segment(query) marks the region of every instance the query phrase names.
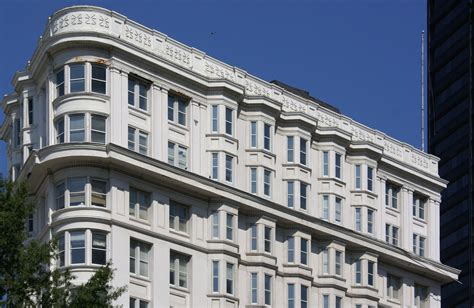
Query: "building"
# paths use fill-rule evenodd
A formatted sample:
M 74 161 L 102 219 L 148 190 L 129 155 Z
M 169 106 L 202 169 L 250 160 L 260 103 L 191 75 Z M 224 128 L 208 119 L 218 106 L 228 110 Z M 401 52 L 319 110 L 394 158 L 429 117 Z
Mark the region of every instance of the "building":
M 429 88 L 428 111 L 428 144 L 429 152 L 441 158 L 439 165 L 439 175 L 450 182 L 442 194 L 440 234 L 441 256 L 442 263 L 462 270 L 459 279 L 461 283 L 451 282 L 442 288 L 443 307 L 474 307 L 473 262 L 473 239 L 472 222 L 474 218 L 473 207 L 473 185 L 472 172 L 473 160 L 472 85 L 472 45 L 473 41 L 472 30 L 472 1 L 467 0 L 445 1 L 428 1 Z
M 28 225 L 33 236 L 47 241 L 53 234 L 59 238 L 60 256 L 56 266 L 71 268 L 79 283 L 85 281 L 93 270 L 110 258 L 117 269 L 114 284 L 129 286 L 127 291 L 116 303 L 120 305 L 135 307 L 243 307 L 249 306 L 298 307 L 440 307 L 440 286 L 457 278 L 458 271 L 439 262 L 439 215 L 440 193 L 447 183 L 438 176 L 438 159 L 356 122 L 305 92 L 279 82 L 267 83 L 238 68 L 230 66 L 114 12 L 96 7 L 76 6 L 57 11 L 50 19 L 27 68 L 13 77 L 14 93 L 5 97 L 2 104 L 6 117 L 0 132 L 8 144 L 9 165 L 13 179 L 28 179 L 36 197 L 37 211 Z

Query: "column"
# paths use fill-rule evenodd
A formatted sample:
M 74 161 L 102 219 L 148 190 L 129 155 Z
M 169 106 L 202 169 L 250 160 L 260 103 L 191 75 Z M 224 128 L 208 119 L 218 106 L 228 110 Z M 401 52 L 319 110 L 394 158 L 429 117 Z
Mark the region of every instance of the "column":
M 379 205 L 378 210 L 374 218 L 375 218 L 374 224 L 375 228 L 375 236 L 380 240 L 385 241 L 385 191 L 386 179 L 384 178 L 378 178 L 378 199 L 378 203 Z
M 108 131 L 110 143 L 118 144 L 122 144 L 122 130 L 121 128 L 122 124 L 121 113 L 123 112 L 121 107 L 123 103 L 122 100 L 122 76 L 120 70 L 114 67 L 110 67 L 110 83 L 109 122 L 109 127 Z
M 55 141 L 54 119 L 53 117 L 54 113 L 52 103 L 55 96 L 55 88 L 53 80 L 54 76 L 53 75 L 52 67 L 48 67 L 48 75 L 46 83 L 45 107 L 46 114 L 45 117 L 46 122 L 45 133 L 45 139 L 44 146 L 54 145 Z
M 161 90 L 159 86 L 154 83 L 151 87 L 151 93 L 152 91 L 151 98 L 150 106 L 151 120 L 151 156 L 156 159 L 161 159 L 161 148 L 164 144 L 160 138 L 160 131 L 162 126 L 161 117 L 162 110 L 161 95 Z
M 412 239 L 413 229 L 413 219 L 412 210 L 413 190 L 409 189 L 406 187 L 402 187 L 401 191 L 402 195 L 401 197 L 400 216 L 401 214 L 400 220 L 400 224 L 401 228 L 400 233 L 401 247 L 409 251 L 412 251 L 413 237 Z
M 196 101 L 192 100 L 190 103 L 191 107 L 191 116 L 190 127 L 189 125 L 190 130 L 189 155 L 188 159 L 189 161 L 190 171 L 198 173 L 200 172 L 201 146 L 203 140 L 200 133 L 201 127 L 200 119 L 201 121 L 201 112 L 200 103 Z
M 440 200 L 430 199 L 426 203 L 425 210 L 425 214 L 428 219 L 428 230 L 429 230 L 427 238 L 427 243 L 425 244 L 429 247 L 425 247 L 428 253 L 427 257 L 431 258 L 438 261 L 440 260 Z
M 162 143 L 164 146 L 161 147 L 161 157 L 163 161 L 167 161 L 167 148 L 169 127 L 168 122 L 168 113 L 167 109 L 168 103 L 168 89 L 161 87 L 160 93 L 161 97 L 161 103 L 163 112 L 161 114 L 161 132 L 160 139 Z

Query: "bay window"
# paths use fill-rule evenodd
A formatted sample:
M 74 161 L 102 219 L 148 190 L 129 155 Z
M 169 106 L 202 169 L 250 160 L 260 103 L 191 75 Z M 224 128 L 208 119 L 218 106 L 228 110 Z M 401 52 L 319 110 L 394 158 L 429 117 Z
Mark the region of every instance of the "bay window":
M 92 264 L 106 265 L 106 253 L 107 249 L 106 240 L 107 236 L 106 233 L 101 232 L 97 231 L 92 231 Z
M 335 153 L 335 177 L 339 179 L 342 179 L 342 155 L 338 153 Z
M 287 206 L 290 208 L 294 208 L 294 182 L 292 181 L 288 181 L 287 184 Z
M 300 209 L 306 210 L 307 208 L 307 201 L 308 189 L 308 185 L 302 182 L 300 182 Z
M 251 123 L 250 121 L 250 147 L 253 148 L 257 148 L 257 123 L 256 121 L 252 121 Z
M 373 191 L 373 185 L 374 169 L 371 167 L 367 167 L 367 190 L 369 191 Z
M 253 304 L 257 304 L 258 298 L 258 287 L 257 289 L 258 283 L 258 274 L 256 273 L 251 273 L 250 285 L 251 293 L 251 303 Z
M 67 142 L 83 142 L 106 143 L 106 117 L 101 115 L 85 113 L 74 113 L 72 114 L 68 114 L 60 117 L 55 120 L 56 138 L 56 143 L 59 144 Z
M 64 69 L 62 69 L 57 72 L 56 73 L 56 96 L 59 97 L 64 95 L 65 93 L 65 89 L 64 85 L 65 79 Z
M 232 295 L 234 294 L 234 264 L 230 263 L 226 263 L 226 293 Z
M 212 261 L 212 292 L 214 293 L 218 293 L 219 291 L 219 261 Z
M 361 189 L 361 165 L 355 165 L 355 189 Z
M 269 169 L 264 169 L 264 195 L 270 197 L 271 195 L 271 181 L 272 171 L 268 170 Z
M 89 92 L 103 94 L 107 94 L 107 66 L 101 64 L 86 62 L 76 63 L 67 64 L 55 72 L 55 79 L 56 97 L 60 97 L 66 94 Z M 65 87 L 66 83 L 68 87 Z
M 211 110 L 211 132 L 216 133 L 218 132 L 219 128 L 219 106 L 217 105 L 212 105 Z
M 307 165 L 307 140 L 302 138 L 300 138 L 300 164 L 305 165 Z
M 225 110 L 225 133 L 228 135 L 232 136 L 233 134 L 233 110 L 230 108 L 226 107 Z
M 85 231 L 71 231 L 69 232 L 70 240 L 69 244 L 70 250 L 70 263 L 73 264 L 84 264 L 85 262 Z
M 106 67 L 102 65 L 94 64 L 91 65 L 92 68 L 92 72 L 91 77 L 92 75 L 91 84 L 91 91 L 97 93 L 106 94 Z
M 264 141 L 263 139 L 264 149 L 270 151 L 271 151 L 271 128 L 272 126 L 270 124 L 264 123 Z
M 79 264 L 90 265 L 105 265 L 107 262 L 108 247 L 107 240 L 108 233 L 98 230 L 83 229 L 81 230 L 73 230 L 65 232 L 58 237 L 58 266 L 61 267 Z
M 287 162 L 290 163 L 294 162 L 294 137 L 292 136 L 287 136 Z
M 85 64 L 83 63 L 81 64 L 73 64 L 69 65 L 70 76 L 69 81 L 69 87 L 70 93 L 78 92 L 82 92 L 85 91 Z
M 308 265 L 308 240 L 306 239 L 301 238 L 300 245 L 300 263 L 304 265 Z

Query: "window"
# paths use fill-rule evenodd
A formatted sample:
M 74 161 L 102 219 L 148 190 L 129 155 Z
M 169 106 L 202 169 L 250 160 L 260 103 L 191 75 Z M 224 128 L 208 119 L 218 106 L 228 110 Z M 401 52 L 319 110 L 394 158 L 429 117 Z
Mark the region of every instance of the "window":
M 294 208 L 294 182 L 292 181 L 288 181 L 287 184 L 287 204 L 289 208 Z
M 55 193 L 56 205 L 56 209 L 60 209 L 64 208 L 65 204 L 65 183 L 63 182 L 58 184 L 55 187 Z
M 60 118 L 60 119 L 56 121 L 56 143 L 59 144 L 63 143 L 65 142 L 64 133 L 64 118 Z
M 287 240 L 288 248 L 287 254 L 288 262 L 289 263 L 294 263 L 295 255 L 295 248 L 294 237 L 290 236 L 289 236 Z
M 30 125 L 34 124 L 34 109 L 33 100 L 34 99 L 30 98 L 28 100 L 28 124 Z
M 73 264 L 81 264 L 85 263 L 85 231 L 72 231 L 68 234 L 70 234 L 70 263 Z
M 129 302 L 129 307 L 132 308 L 148 308 L 149 303 L 146 301 L 139 299 L 135 299 L 137 298 L 130 297 Z
M 219 162 L 218 157 L 218 153 L 212 153 L 211 164 L 212 167 L 211 168 L 212 179 L 218 180 L 218 168 Z
M 335 199 L 335 222 L 340 223 L 342 222 L 342 199 L 337 197 Z
M 329 251 L 326 249 L 322 251 L 322 268 L 323 274 L 329 274 Z
M 219 214 L 217 211 L 213 211 L 211 215 L 212 225 L 212 238 L 216 239 L 219 238 Z
M 361 232 L 361 208 L 355 208 L 355 229 L 356 231 Z
M 294 137 L 292 136 L 288 136 L 287 139 L 287 162 L 289 163 L 294 162 Z
M 271 149 L 271 125 L 264 123 L 264 149 L 270 151 Z
M 258 280 L 257 273 L 251 273 L 251 303 L 253 304 L 257 304 L 257 300 L 258 290 L 257 291 Z
M 86 177 L 77 177 L 75 178 L 69 178 L 67 181 L 67 186 L 69 193 L 69 206 L 72 206 L 85 205 L 85 187 L 87 179 Z
M 15 146 L 19 146 L 21 143 L 22 136 L 21 135 L 21 123 L 20 119 L 15 119 L 14 122 L 14 144 Z
M 271 253 L 272 249 L 271 248 L 272 239 L 271 238 L 272 228 L 265 226 L 264 229 L 264 251 L 270 253 Z
M 414 193 L 413 196 L 413 216 L 420 219 L 424 220 L 425 218 L 425 199 L 422 197 Z
M 56 96 L 58 97 L 63 96 L 65 92 L 64 89 L 64 69 L 60 69 L 56 74 Z
M 392 225 L 386 224 L 386 242 L 393 245 L 398 246 L 398 228 Z
M 342 257 L 343 255 L 341 251 L 336 251 L 335 254 L 335 274 L 340 276 L 341 274 L 342 276 L 342 261 L 343 263 Z
M 329 295 L 325 294 L 324 296 L 323 294 L 323 308 L 329 308 Z
M 225 177 L 226 181 L 232 183 L 233 181 L 233 157 L 229 155 L 226 155 L 225 158 L 226 166 L 225 173 Z
M 335 308 L 342 308 L 342 298 L 337 296 L 336 295 L 335 302 Z
M 106 117 L 93 114 L 70 114 L 60 118 L 56 119 L 55 123 L 56 135 L 56 143 L 59 144 L 66 142 L 82 142 L 89 141 L 104 144 L 106 139 Z M 64 126 L 66 122 L 68 125 Z M 64 129 L 67 127 L 67 131 Z
M 296 286 L 292 283 L 287 285 L 288 297 L 288 308 L 294 308 L 295 306 L 295 292 L 294 287 Z
M 374 232 L 374 227 L 373 229 L 374 223 L 374 211 L 370 209 L 368 209 L 367 212 L 367 232 L 371 234 L 375 233 Z
M 373 191 L 373 168 L 371 167 L 367 167 L 367 190 L 369 191 Z
M 307 163 L 307 140 L 302 138 L 300 138 L 300 163 L 304 165 L 308 164 Z
M 342 160 L 342 155 L 338 153 L 336 153 L 335 156 L 335 177 L 339 179 L 343 178 L 342 177 L 341 173 L 342 165 L 341 158 Z
M 272 301 L 272 276 L 265 274 L 264 277 L 264 301 L 265 305 L 271 305 Z
M 361 260 L 356 260 L 355 263 L 355 283 L 357 284 L 361 284 L 362 282 L 362 264 Z
M 308 240 L 306 239 L 301 238 L 301 243 L 300 241 L 301 246 L 300 257 L 300 263 L 304 265 L 308 265 Z
M 63 233 L 58 239 L 58 256 L 59 266 L 61 267 L 65 265 L 65 237 Z
M 225 119 L 226 123 L 225 128 L 226 126 L 226 134 L 231 135 L 233 135 L 233 110 L 230 108 L 226 107 L 225 110 L 226 117 Z
M 170 94 L 169 93 L 168 100 L 168 120 L 177 124 L 181 125 L 186 126 L 186 111 L 188 102 L 184 100 L 184 99 L 174 95 Z
M 424 256 L 425 248 L 425 238 L 419 235 L 415 234 L 413 234 L 413 253 L 423 257 Z
M 397 203 L 399 188 L 392 184 L 388 182 L 386 182 L 385 198 L 385 202 L 386 206 L 396 209 L 398 208 L 398 204 Z
M 187 279 L 188 265 L 190 258 L 187 256 L 171 251 L 170 254 L 170 285 L 183 288 L 187 288 L 188 286 Z
M 150 194 L 132 187 L 131 186 L 129 194 L 129 216 L 135 218 L 143 219 L 144 220 L 148 220 L 148 211 L 150 207 Z
M 74 65 L 69 65 L 70 73 L 70 85 L 69 89 L 70 93 L 78 92 L 82 92 L 85 91 L 85 65 L 83 64 L 72 64 Z
M 34 229 L 34 216 L 35 215 L 31 214 L 28 216 L 27 223 L 27 232 L 31 235 L 33 233 Z
M 323 176 L 329 176 L 329 152 L 325 151 L 323 153 Z
M 269 196 L 270 198 L 271 194 L 271 176 L 272 172 L 270 170 L 266 169 L 264 169 L 264 195 Z
M 172 142 L 168 142 L 168 163 L 183 169 L 187 169 L 187 148 L 183 146 L 179 145 L 176 144 Z
M 307 308 L 308 306 L 308 287 L 303 285 L 301 285 L 300 296 L 300 307 L 303 308 Z
M 355 189 L 361 189 L 361 165 L 355 165 Z
M 417 308 L 427 308 L 428 306 L 428 294 L 429 296 L 428 288 L 415 283 L 414 288 L 414 303 L 416 307 Z
M 100 93 L 105 94 L 106 92 L 106 67 L 102 65 L 92 64 L 92 73 L 91 88 L 92 92 Z
M 387 277 L 387 295 L 389 298 L 398 299 L 399 299 L 399 292 L 401 285 L 401 281 L 399 277 L 394 276 L 390 274 L 388 274 Z
M 252 121 L 250 124 L 250 144 L 251 148 L 256 148 L 257 146 L 257 123 L 256 121 Z
M 144 243 L 130 238 L 130 273 L 141 276 L 148 277 L 148 261 L 149 257 L 148 255 L 150 251 L 150 245 Z
M 214 293 L 218 293 L 219 291 L 219 261 L 212 261 L 212 290 Z
M 304 183 L 300 182 L 300 207 L 301 209 L 306 210 L 307 208 L 307 197 L 308 185 Z
M 147 111 L 147 99 L 148 85 L 142 81 L 135 78 L 129 76 L 128 81 L 128 102 L 129 106 L 132 106 Z
M 368 261 L 368 269 L 367 284 L 370 286 L 374 286 L 374 267 L 375 263 L 371 261 Z
M 171 200 L 170 203 L 170 207 L 169 220 L 170 228 L 176 230 L 176 231 L 187 232 L 187 224 L 189 217 L 189 210 L 187 206 L 181 204 Z
M 84 142 L 85 140 L 85 115 L 83 114 L 72 114 L 70 115 L 69 116 L 69 142 Z
M 323 204 L 322 215 L 322 219 L 328 220 L 329 218 L 329 196 L 327 195 L 323 195 Z
M 91 179 L 91 205 L 96 206 L 102 207 L 106 207 L 107 182 L 102 180 L 95 179 Z
M 218 132 L 219 128 L 219 120 L 218 116 L 219 110 L 219 106 L 215 105 L 212 106 L 211 128 L 211 132 Z
M 136 128 L 130 127 L 129 125 L 128 130 L 128 148 L 133 151 L 139 152 L 140 154 L 147 155 L 148 150 L 148 135 L 147 133 Z
M 257 249 L 257 224 L 256 226 L 255 224 L 251 226 L 251 249 L 252 251 L 256 251 Z
M 106 239 L 106 235 L 105 233 L 93 231 L 92 234 L 92 263 L 95 264 L 105 265 L 106 263 L 106 254 L 107 248 Z
M 106 135 L 106 117 L 98 115 L 91 115 L 91 142 L 101 143 L 103 144 L 105 143 Z
M 250 184 L 251 188 L 251 193 L 256 194 L 257 192 L 257 168 L 253 167 L 254 168 L 250 168 L 250 172 L 251 182 Z
M 227 213 L 226 216 L 226 239 L 232 241 L 233 239 L 233 225 L 234 215 Z
M 234 264 L 228 263 L 226 265 L 226 293 L 231 295 L 234 294 Z

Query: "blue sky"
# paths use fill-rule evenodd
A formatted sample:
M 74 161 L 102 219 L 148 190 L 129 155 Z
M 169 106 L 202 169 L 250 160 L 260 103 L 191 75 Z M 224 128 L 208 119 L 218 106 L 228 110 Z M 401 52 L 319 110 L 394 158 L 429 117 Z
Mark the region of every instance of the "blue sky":
M 150 28 L 156 29 L 188 45 L 199 49 L 220 60 L 243 69 L 267 81 L 277 79 L 297 87 L 308 90 L 312 95 L 336 106 L 345 114 L 360 122 L 416 147 L 420 147 L 420 33 L 426 26 L 426 1 L 422 0 L 335 0 L 331 1 L 309 0 L 232 0 L 222 1 L 212 0 L 142 1 L 136 0 L 86 1 L 2 0 L 0 4 L 0 38 L 3 43 L 0 49 L 0 93 L 12 93 L 11 79 L 15 71 L 23 68 L 33 53 L 39 35 L 43 32 L 48 16 L 62 7 L 78 4 L 92 4 L 114 10 Z M 4 142 L 0 142 L 0 172 L 6 173 L 6 155 Z M 5 117 L 0 111 L 0 122 Z

